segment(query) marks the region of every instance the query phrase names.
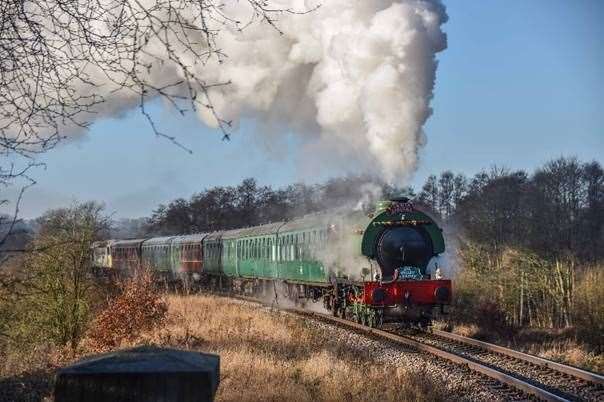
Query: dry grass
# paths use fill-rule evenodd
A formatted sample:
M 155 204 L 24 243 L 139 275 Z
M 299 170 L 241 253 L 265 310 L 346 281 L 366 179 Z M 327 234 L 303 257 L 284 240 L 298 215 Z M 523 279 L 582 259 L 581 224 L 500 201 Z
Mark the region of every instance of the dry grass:
M 565 329 L 526 329 L 519 331 L 511 341 L 508 341 L 513 348 L 548 359 L 602 373 L 604 372 L 604 355 L 594 350 L 589 346 L 577 340 L 576 330 L 573 328 Z
M 161 330 L 146 334 L 140 341 L 170 346 L 183 347 L 219 354 L 221 358 L 221 383 L 217 397 L 217 401 L 337 401 L 341 400 L 428 401 L 446 400 L 442 384 L 437 386 L 427 379 L 424 372 L 409 372 L 403 369 L 377 364 L 364 350 L 351 347 L 331 338 L 325 331 L 314 328 L 312 323 L 283 313 L 271 312 L 228 299 L 204 296 L 172 297 L 168 298 L 169 318 L 167 325 Z
M 124 340 L 135 340 L 142 331 L 161 326 L 167 314 L 167 307 L 162 293 L 157 287 L 153 274 L 148 270 L 138 271 L 133 278 L 119 284 L 119 291 L 116 296 L 110 299 L 106 307 L 98 313 L 87 331 L 87 337 L 84 342 L 85 348 L 91 351 L 100 352 L 115 349 Z
M 586 344 L 577 341 L 576 331 L 572 328 L 564 329 L 523 329 L 516 331 L 513 335 L 503 336 L 498 333 L 487 331 L 475 324 L 464 324 L 454 326 L 452 332 L 456 334 L 498 344 L 555 361 L 583 368 L 600 373 L 604 373 L 604 355 L 596 352 Z
M 193 296 L 167 296 L 168 313 L 163 326 L 144 332 L 135 339 L 123 339 L 118 348 L 144 344 L 153 344 L 219 354 L 221 359 L 221 381 L 216 401 L 372 401 L 447 401 L 446 384 L 433 382 L 427 373 L 388 365 L 376 361 L 365 349 L 333 339 L 324 329 L 315 328 L 312 322 L 277 311 L 271 311 L 227 298 L 193 295 Z M 84 341 L 77 355 L 51 348 L 38 348 L 27 353 L 14 352 L 0 363 L 0 400 L 29 401 L 49 400 L 53 370 L 92 352 L 84 347 L 90 343 Z
M 526 352 L 538 355 L 544 358 L 583 368 L 600 373 L 604 373 L 604 356 L 587 350 L 584 345 L 577 344 L 576 342 L 570 340 L 563 342 L 558 342 L 546 344 L 536 344 L 527 349 Z

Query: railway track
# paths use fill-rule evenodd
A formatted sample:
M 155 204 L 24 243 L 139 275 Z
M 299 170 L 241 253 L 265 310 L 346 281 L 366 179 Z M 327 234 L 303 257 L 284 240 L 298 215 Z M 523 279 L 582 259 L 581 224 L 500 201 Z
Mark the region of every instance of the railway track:
M 488 379 L 488 387 L 496 389 L 506 400 L 532 400 L 536 399 L 548 401 L 604 401 L 604 376 L 584 370 L 555 362 L 496 345 L 438 330 L 430 332 L 392 329 L 393 328 L 375 329 L 341 318 L 300 308 L 283 308 L 283 310 L 313 318 L 398 344 L 414 348 L 463 367 Z M 240 299 L 266 305 L 265 303 L 255 298 L 236 296 Z
M 427 346 L 433 347 L 495 370 L 506 375 L 531 386 L 521 385 L 525 389 L 531 390 L 534 395 L 552 400 L 587 401 L 604 401 L 604 376 L 570 366 L 558 363 L 500 346 L 441 331 L 426 332 L 412 331 L 395 331 L 399 335 Z

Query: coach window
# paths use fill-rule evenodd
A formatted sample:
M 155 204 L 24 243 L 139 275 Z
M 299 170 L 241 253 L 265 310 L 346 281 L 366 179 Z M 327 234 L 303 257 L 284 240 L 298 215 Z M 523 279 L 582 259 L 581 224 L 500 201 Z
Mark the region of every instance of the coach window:
M 268 240 L 265 238 L 263 238 L 262 241 L 262 255 L 263 259 L 267 259 L 268 255 Z
M 272 259 L 275 263 L 278 259 L 278 243 L 279 239 L 278 238 L 274 238 L 271 243 Z
M 284 244 L 285 240 L 282 236 L 279 240 L 278 255 L 277 257 L 279 261 L 283 261 L 285 257 L 284 251 Z
M 279 255 L 278 257 L 279 261 L 284 261 L 286 258 L 286 252 L 285 245 L 286 239 L 285 237 L 281 237 L 279 240 Z
M 259 256 L 259 240 L 257 239 L 255 239 L 253 240 L 254 244 L 254 254 L 253 258 L 258 258 Z

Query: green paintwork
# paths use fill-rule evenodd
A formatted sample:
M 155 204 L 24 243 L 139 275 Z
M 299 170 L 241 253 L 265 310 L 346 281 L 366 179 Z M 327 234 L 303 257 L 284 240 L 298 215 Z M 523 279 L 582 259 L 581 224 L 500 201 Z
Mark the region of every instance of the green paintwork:
M 230 272 L 225 270 L 224 260 L 222 255 L 225 247 L 224 243 L 221 241 L 220 237 L 212 236 L 208 236 L 203 242 L 203 257 L 204 261 L 203 266 L 204 272 L 211 274 L 218 274 L 223 273 L 229 276 L 235 276 L 230 274 Z
M 154 267 L 155 270 L 162 272 L 167 272 L 171 271 L 172 263 L 171 255 L 170 250 L 171 249 L 169 245 L 163 245 L 161 246 L 143 247 L 142 253 L 143 257 L 143 266 L 149 266 Z
M 370 258 L 375 258 L 375 247 L 377 240 L 383 231 L 387 228 L 386 223 L 403 224 L 411 224 L 415 221 L 426 221 L 430 223 L 421 225 L 426 231 L 430 237 L 432 242 L 434 254 L 439 254 L 445 251 L 445 245 L 442 231 L 428 215 L 420 211 L 415 210 L 411 212 L 405 212 L 393 214 L 389 213 L 387 209 L 391 202 L 379 202 L 376 214 L 367 226 L 363 235 L 362 246 L 362 254 Z
M 313 255 L 313 250 L 317 250 L 319 243 L 319 233 L 322 228 L 313 227 L 292 231 L 280 232 L 278 236 L 279 248 L 279 256 L 277 264 L 278 277 L 287 280 L 309 282 L 326 282 L 328 278 L 322 263 L 317 260 Z

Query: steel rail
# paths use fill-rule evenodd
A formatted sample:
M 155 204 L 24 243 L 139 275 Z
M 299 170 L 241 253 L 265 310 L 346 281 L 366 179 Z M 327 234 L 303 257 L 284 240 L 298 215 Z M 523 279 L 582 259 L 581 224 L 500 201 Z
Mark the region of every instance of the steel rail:
M 544 367 L 578 378 L 597 384 L 604 385 L 604 376 L 585 370 L 555 362 L 529 354 L 493 344 L 466 337 L 439 330 L 433 330 L 432 333 L 445 338 L 462 343 L 478 347 L 486 350 L 504 355 L 533 364 L 534 365 Z

